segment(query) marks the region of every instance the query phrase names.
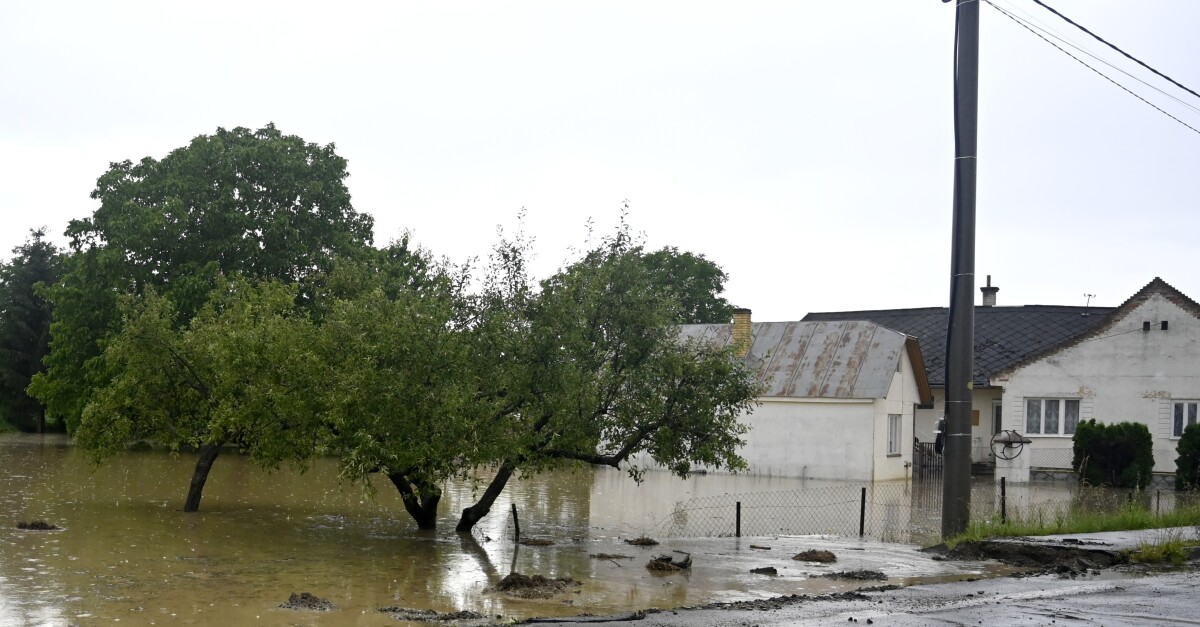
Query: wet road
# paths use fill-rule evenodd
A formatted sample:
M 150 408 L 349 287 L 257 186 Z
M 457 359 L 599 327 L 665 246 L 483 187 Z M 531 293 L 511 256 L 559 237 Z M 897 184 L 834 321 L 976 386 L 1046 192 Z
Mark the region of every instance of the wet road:
M 1200 573 L 1193 569 L 1177 572 L 1114 578 L 1111 573 L 1088 579 L 1063 579 L 1053 575 L 1024 578 L 1005 578 L 920 585 L 895 590 L 867 592 L 857 600 L 820 599 L 781 603 L 778 609 L 718 609 L 669 611 L 647 615 L 639 620 L 626 621 L 627 625 L 708 627 L 795 626 L 849 624 L 900 627 L 935 625 L 1031 626 L 1044 625 L 1057 627 L 1080 625 L 1113 627 L 1159 625 L 1200 625 L 1200 605 L 1197 601 Z M 556 625 L 595 625 L 587 622 L 561 622 Z

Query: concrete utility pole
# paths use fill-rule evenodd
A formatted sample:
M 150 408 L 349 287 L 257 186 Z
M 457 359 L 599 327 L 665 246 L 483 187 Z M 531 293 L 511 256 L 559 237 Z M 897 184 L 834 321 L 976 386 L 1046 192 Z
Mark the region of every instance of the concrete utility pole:
M 945 403 L 946 428 L 943 488 L 942 535 L 946 537 L 965 531 L 970 518 L 970 473 L 974 316 L 975 228 L 976 205 L 979 0 L 956 0 L 955 95 L 955 161 L 951 283 L 951 292 L 947 344 Z

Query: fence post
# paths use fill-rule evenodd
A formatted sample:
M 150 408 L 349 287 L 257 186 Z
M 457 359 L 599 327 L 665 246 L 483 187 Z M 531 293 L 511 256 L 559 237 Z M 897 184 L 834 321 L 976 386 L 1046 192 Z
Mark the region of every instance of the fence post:
M 740 501 L 736 502 L 735 532 L 735 536 L 740 538 L 742 534 L 741 531 L 741 519 L 742 505 Z
M 1156 505 L 1155 512 L 1156 516 L 1160 516 L 1161 490 L 1156 490 Z
M 864 537 L 865 533 L 865 519 L 866 511 L 867 489 L 864 485 L 861 490 L 859 532 L 860 538 Z
M 512 510 L 513 519 L 515 530 L 516 542 L 520 542 L 520 529 L 519 522 L 516 505 L 513 503 L 511 504 Z
M 1001 499 L 1000 497 L 1001 520 L 1002 524 L 1006 524 L 1006 477 L 1001 477 L 1000 484 L 1000 491 Z

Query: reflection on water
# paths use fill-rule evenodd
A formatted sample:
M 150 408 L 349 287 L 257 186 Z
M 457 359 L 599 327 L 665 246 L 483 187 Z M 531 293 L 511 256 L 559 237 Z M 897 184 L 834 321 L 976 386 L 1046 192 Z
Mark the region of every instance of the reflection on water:
M 302 475 L 289 469 L 266 473 L 236 455 L 223 455 L 213 467 L 199 514 L 185 514 L 178 510 L 195 460 L 190 456 L 131 452 L 98 467 L 60 436 L 6 436 L 0 440 L 4 464 L 0 472 L 0 622 L 23 623 L 83 622 L 206 623 L 220 615 L 227 622 L 281 622 L 322 619 L 273 609 L 292 592 L 308 591 L 338 601 L 342 622 L 356 612 L 364 623 L 379 624 L 374 608 L 397 605 L 448 611 L 467 609 L 492 615 L 564 612 L 561 601 L 516 601 L 482 593 L 484 588 L 514 568 L 510 505 L 516 502 L 525 535 L 554 539 L 556 547 L 516 552 L 516 570 L 553 576 L 595 577 L 596 565 L 587 552 L 616 552 L 598 543 L 649 531 L 672 503 L 702 490 L 751 489 L 754 483 L 743 477 L 687 482 L 655 474 L 640 488 L 620 472 L 586 469 L 553 473 L 513 481 L 470 540 L 453 534 L 454 514 L 470 504 L 476 485 L 466 481 L 449 485 L 442 501 L 440 532 L 417 532 L 390 484 L 381 480 L 372 499 L 359 486 L 338 484 L 336 465 L 323 459 Z M 683 588 L 657 585 L 648 591 L 624 591 L 623 598 L 605 600 L 603 585 L 582 590 L 576 603 L 599 609 L 619 609 L 626 602 L 669 607 L 689 600 Z M 60 532 L 16 531 L 17 521 L 40 519 L 64 527 Z M 760 489 L 777 488 L 779 482 L 761 482 Z
M 780 578 L 751 577 L 748 570 L 765 559 L 732 540 L 721 544 L 722 558 L 709 557 L 688 576 L 654 577 L 641 567 L 651 554 L 662 550 L 713 551 L 716 544 L 679 540 L 653 550 L 630 547 L 619 540 L 644 534 L 663 538 L 677 502 L 726 494 L 771 493 L 823 487 L 810 480 L 711 475 L 685 481 L 653 472 L 640 487 L 616 470 L 589 468 L 545 474 L 513 481 L 471 539 L 452 533 L 457 512 L 470 504 L 475 486 L 469 482 L 451 484 L 441 503 L 441 528 L 436 532 L 417 532 L 390 483 L 380 480 L 373 498 L 356 485 L 339 485 L 336 464 L 322 459 L 303 475 L 290 469 L 266 473 L 236 455 L 223 455 L 213 467 L 199 514 L 184 514 L 179 510 L 194 462 L 193 456 L 130 452 L 96 468 L 83 453 L 56 436 L 2 436 L 0 446 L 0 625 L 15 624 L 308 624 L 388 624 L 374 609 L 388 606 L 473 611 L 500 617 L 610 612 L 643 607 L 673 607 L 710 601 L 854 587 L 811 578 L 814 573 L 787 562 Z M 483 590 L 514 569 L 523 573 L 573 577 L 586 582 L 577 594 L 550 600 L 513 600 Z M 325 614 L 275 609 L 293 592 L 310 592 L 334 602 L 338 610 Z M 888 562 L 898 577 L 919 576 L 927 566 L 908 548 L 889 547 Z M 516 547 L 512 542 L 510 505 L 517 504 L 523 535 L 554 540 L 550 548 Z M 61 526 L 62 531 L 30 532 L 15 529 L 17 521 L 39 519 Z M 629 553 L 635 560 L 609 561 L 590 559 L 588 553 Z M 956 576 L 961 566 L 939 565 L 941 575 Z M 819 540 L 793 539 L 792 544 L 819 546 Z

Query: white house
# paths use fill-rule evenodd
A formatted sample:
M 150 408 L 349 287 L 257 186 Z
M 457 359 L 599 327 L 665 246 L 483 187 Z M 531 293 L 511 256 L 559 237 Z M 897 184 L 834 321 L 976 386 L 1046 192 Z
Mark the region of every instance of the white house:
M 1088 332 L 1033 355 L 991 376 L 991 385 L 1003 388 L 1003 406 L 1014 427 L 1032 439 L 1033 466 L 1066 468 L 1070 466 L 1072 439 L 1078 421 L 1092 419 L 1105 423 L 1130 421 L 1147 423 L 1154 440 L 1155 472 L 1174 473 L 1177 440 L 1185 426 L 1196 422 L 1200 400 L 1200 305 L 1157 277 Z
M 1004 387 L 995 376 L 1032 356 L 1061 345 L 1095 328 L 1104 322 L 1113 308 L 1044 305 L 996 306 L 996 293 L 1000 288 L 992 286 L 989 276 L 987 285 L 981 288 L 983 303 L 975 308 L 972 437 L 973 446 L 972 459 L 978 462 L 990 462 L 990 438 L 1002 429 L 1021 429 L 1020 421 L 1006 416 L 1009 405 L 1002 402 Z M 917 408 L 913 429 L 916 437 L 920 442 L 933 443 L 935 424 L 944 414 L 945 360 L 949 310 L 943 307 L 809 313 L 804 321 L 869 320 L 919 339 L 933 399 Z
M 766 388 L 759 407 L 745 419 L 751 428 L 742 452 L 753 475 L 876 481 L 907 479 L 912 463 L 913 418 L 916 405 L 933 401 L 917 339 L 869 321 L 789 322 L 752 323 L 749 310 L 736 310 L 733 324 L 683 325 L 680 335 L 685 339 L 701 339 L 725 345 L 731 342 L 740 344 L 742 357 L 758 368 Z

